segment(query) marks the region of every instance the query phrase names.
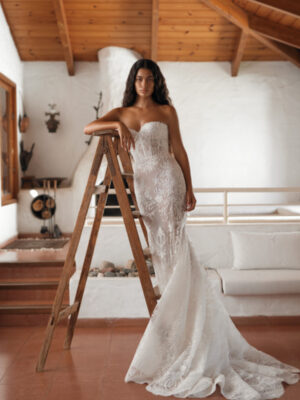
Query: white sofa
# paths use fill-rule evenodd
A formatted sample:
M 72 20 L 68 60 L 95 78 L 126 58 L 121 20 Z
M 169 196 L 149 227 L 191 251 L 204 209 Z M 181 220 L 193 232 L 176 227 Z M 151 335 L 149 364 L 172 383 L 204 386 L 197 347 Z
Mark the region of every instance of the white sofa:
M 241 232 L 289 232 L 300 231 L 300 224 L 253 224 L 214 225 L 187 225 L 187 232 L 199 262 L 205 266 L 210 280 L 216 293 L 220 297 L 231 316 L 291 316 L 300 315 L 300 269 L 246 269 L 240 270 L 232 268 L 234 264 L 232 241 L 230 231 Z M 138 278 L 115 278 L 89 277 L 79 315 L 80 318 L 126 318 L 149 317 Z M 119 258 L 121 264 L 132 256 L 123 225 L 111 227 L 107 226 L 102 230 L 96 247 L 92 266 L 98 265 L 102 259 L 115 261 L 116 265 Z M 84 252 L 82 248 L 77 260 L 77 270 L 70 280 L 70 301 L 73 301 L 80 274 Z M 110 245 L 112 238 L 119 243 L 120 253 L 111 251 Z M 155 285 L 155 278 L 151 278 Z M 286 249 L 282 248 L 283 255 Z
M 300 315 L 300 228 L 298 224 L 242 224 L 240 225 L 228 225 L 209 227 L 205 226 L 198 233 L 190 231 L 190 237 L 200 262 L 204 264 L 214 288 L 224 303 L 229 312 L 233 316 L 252 316 L 256 315 L 283 316 Z M 249 238 L 256 232 L 261 244 L 257 243 L 245 249 L 244 262 L 250 261 L 241 269 L 234 268 L 234 262 L 239 260 L 234 260 L 234 245 L 230 231 L 238 233 L 249 232 Z M 277 241 L 274 246 L 277 253 L 271 251 L 271 247 L 267 248 L 274 239 L 274 232 L 288 233 L 289 239 L 284 242 Z M 291 257 L 291 242 L 293 240 L 294 252 Z M 291 258 L 295 260 L 293 264 Z

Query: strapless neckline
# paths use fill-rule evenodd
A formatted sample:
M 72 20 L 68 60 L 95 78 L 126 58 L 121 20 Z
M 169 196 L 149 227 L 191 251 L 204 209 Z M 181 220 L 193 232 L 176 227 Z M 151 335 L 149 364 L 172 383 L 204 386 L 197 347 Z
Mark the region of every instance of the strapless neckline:
M 159 123 L 166 126 L 168 129 L 168 125 L 164 122 L 157 120 L 153 120 L 155 121 L 151 121 L 145 122 L 145 123 L 141 125 L 140 130 L 138 131 L 132 128 L 128 128 L 128 129 L 137 133 L 140 133 L 144 126 L 151 123 Z

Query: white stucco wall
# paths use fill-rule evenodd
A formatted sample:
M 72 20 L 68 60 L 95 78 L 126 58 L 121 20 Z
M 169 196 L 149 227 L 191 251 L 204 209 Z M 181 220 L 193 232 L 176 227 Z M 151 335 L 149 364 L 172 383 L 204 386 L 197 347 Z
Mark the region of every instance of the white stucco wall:
M 189 157 L 194 187 L 253 186 L 299 186 L 300 161 L 298 156 L 300 144 L 299 126 L 300 92 L 300 70 L 289 62 L 242 62 L 238 76 L 234 78 L 230 76 L 230 62 L 158 62 L 166 79 L 170 94 L 179 116 L 182 137 Z M 74 199 L 73 213 L 63 221 L 56 220 L 62 230 L 73 226 L 84 188 L 86 175 L 78 176 L 78 166 L 86 155 L 88 147 L 84 142 L 88 138 L 83 133 L 84 125 L 95 118 L 93 106 L 97 104 L 99 90 L 104 92 L 104 111 L 121 104 L 125 81 L 120 79 L 120 72 L 126 57 L 125 53 L 116 60 L 112 56 L 110 66 L 101 69 L 101 63 L 76 62 L 76 74 L 72 77 L 68 76 L 64 62 L 24 62 L 24 94 L 26 110 L 30 118 L 30 129 L 22 136 L 27 150 L 35 142 L 34 154 L 26 174 L 38 176 L 64 176 L 68 179 L 66 183 L 71 183 L 77 169 L 77 181 L 81 181 L 81 190 L 69 195 Z M 1 69 L 22 88 L 22 66 L 6 25 L 0 25 L 6 35 L 4 52 L 11 55 L 0 61 Z M 1 242 L 16 231 L 16 205 L 10 205 L 1 210 Z M 55 102 L 60 113 L 60 123 L 57 133 L 52 134 L 47 131 L 44 114 L 50 102 Z M 38 231 L 37 227 L 23 213 L 29 213 L 28 205 L 19 216 L 19 232 Z M 107 92 L 107 86 L 114 88 L 112 95 Z M 118 98 L 112 98 L 116 92 Z M 15 213 L 8 213 L 9 208 Z
M 198 187 L 247 186 L 299 186 L 300 158 L 299 160 L 300 141 L 299 129 L 300 123 L 300 69 L 288 62 L 242 62 L 238 77 L 231 77 L 229 62 L 182 62 L 178 63 L 164 62 L 159 64 L 167 80 L 171 95 L 178 112 L 182 134 L 190 159 L 194 185 Z
M 38 177 L 58 176 L 69 178 L 63 183 L 69 185 L 82 154 L 89 148 L 85 142 L 89 137 L 83 134 L 83 129 L 86 124 L 97 117 L 93 106 L 97 106 L 99 90 L 99 67 L 97 62 L 76 62 L 75 71 L 75 76 L 68 76 L 65 62 L 25 62 L 24 67 L 24 85 L 26 109 L 31 121 L 25 141 L 26 147 L 30 148 L 32 143 L 35 142 L 34 153 L 26 173 Z M 45 114 L 49 109 L 48 103 L 56 103 L 56 110 L 61 113 L 57 118 L 60 122 L 56 133 L 49 133 L 45 122 L 48 118 Z
M 22 110 L 23 79 L 23 64 L 20 59 L 3 12 L 1 5 L 0 6 L 0 72 L 16 84 L 17 92 L 17 116 Z M 17 203 L 15 203 L 3 206 L 0 199 L 0 244 L 10 238 L 17 234 Z M 18 130 L 18 144 L 21 139 L 21 135 Z M 0 172 L 1 170 L 1 162 L 0 164 Z M 0 181 L 0 189 L 1 187 L 1 179 Z M 19 151 L 19 144 L 18 146 L 18 153 Z
M 299 184 L 300 161 L 299 157 L 300 143 L 299 127 L 300 121 L 300 69 L 288 62 L 242 62 L 238 77 L 230 76 L 230 62 L 158 62 L 166 79 L 172 100 L 178 112 L 183 141 L 189 156 L 194 187 L 247 186 L 295 186 Z M 83 128 L 86 123 L 94 119 L 95 113 L 92 107 L 97 103 L 97 94 L 100 90 L 98 63 L 76 63 L 76 76 L 68 77 L 64 63 L 56 62 L 26 62 L 24 68 L 25 95 L 26 107 L 31 118 L 31 126 L 26 137 L 29 146 L 32 142 L 36 142 L 35 152 L 27 173 L 39 176 L 67 176 L 70 180 L 81 155 L 85 150 Z M 48 134 L 44 121 L 48 103 L 53 100 L 61 114 L 60 119 L 61 123 L 56 134 Z M 112 102 L 109 96 L 104 96 L 104 101 L 110 104 L 120 105 L 124 85 L 117 72 L 120 67 L 114 64 L 106 73 L 106 81 L 112 80 L 115 87 L 121 86 L 121 90 L 117 90 L 119 97 Z

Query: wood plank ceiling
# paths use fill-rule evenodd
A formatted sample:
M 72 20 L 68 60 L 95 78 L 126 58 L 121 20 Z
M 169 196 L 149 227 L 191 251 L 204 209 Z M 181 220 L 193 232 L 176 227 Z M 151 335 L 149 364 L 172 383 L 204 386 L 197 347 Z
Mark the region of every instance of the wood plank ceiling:
M 289 60 L 300 68 L 300 1 L 296 0 L 114 0 L 2 0 L 2 7 L 21 58 L 25 61 L 42 60 L 52 61 L 65 60 L 70 75 L 74 74 L 74 61 L 96 61 L 98 49 L 111 45 L 124 47 L 136 50 L 144 57 L 160 61 L 232 61 L 232 76 L 237 75 L 241 60 Z

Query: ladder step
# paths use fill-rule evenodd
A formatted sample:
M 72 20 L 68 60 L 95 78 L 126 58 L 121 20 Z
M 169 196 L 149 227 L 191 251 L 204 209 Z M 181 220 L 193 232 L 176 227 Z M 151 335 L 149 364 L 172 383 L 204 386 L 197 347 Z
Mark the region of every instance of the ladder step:
M 100 194 L 105 192 L 105 185 L 99 185 L 94 187 L 96 188 L 95 189 L 94 194 Z M 113 188 L 109 188 L 108 193 L 109 194 L 116 194 L 116 190 Z M 131 192 L 129 188 L 126 188 L 126 193 L 131 194 Z
M 151 254 L 150 249 L 149 247 L 145 247 L 143 250 L 143 255 L 144 253 L 145 258 L 151 258 Z
M 105 208 L 108 209 L 118 209 L 121 207 L 118 205 L 113 206 L 107 205 L 106 205 Z M 88 208 L 93 209 L 97 208 L 97 206 L 91 206 Z M 136 207 L 134 205 L 130 205 L 130 208 Z
M 91 135 L 95 136 L 96 136 L 109 135 L 107 134 L 114 136 L 119 136 L 119 134 L 117 130 L 113 129 L 104 129 L 102 130 L 96 131 Z M 92 134 L 90 134 L 88 134 L 90 135 Z
M 108 209 L 118 209 L 121 207 L 118 205 L 106 205 L 105 208 Z M 130 208 L 136 207 L 134 205 L 130 205 Z
M 108 194 L 116 194 L 116 192 L 115 188 L 110 188 L 108 192 Z M 126 193 L 131 194 L 131 192 L 129 188 L 124 189 L 126 190 Z
M 132 212 L 132 214 L 133 218 L 137 218 L 141 217 L 141 213 L 140 212 L 135 210 L 135 211 Z
M 121 173 L 122 177 L 133 177 L 134 175 L 134 173 L 127 172 L 123 172 Z
M 155 297 L 156 299 L 160 299 L 161 295 L 159 291 L 158 285 L 156 285 L 152 288 L 154 289 Z
M 58 321 L 59 321 L 64 318 L 76 312 L 79 306 L 79 302 L 78 301 L 74 303 L 73 304 L 68 306 L 61 310 L 58 317 Z
M 102 185 L 96 185 L 94 189 L 94 194 L 100 194 L 105 193 L 105 192 L 107 188 L 107 186 L 105 185 L 100 184 Z

